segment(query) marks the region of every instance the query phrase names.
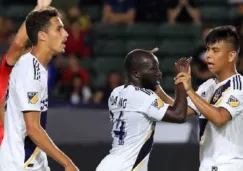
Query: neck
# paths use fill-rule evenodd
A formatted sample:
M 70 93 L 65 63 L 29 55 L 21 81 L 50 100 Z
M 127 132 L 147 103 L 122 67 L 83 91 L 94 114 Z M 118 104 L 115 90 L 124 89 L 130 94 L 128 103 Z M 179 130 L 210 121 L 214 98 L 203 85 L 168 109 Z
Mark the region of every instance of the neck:
M 142 88 L 141 84 L 139 80 L 132 79 L 128 79 L 127 84 L 128 85 L 134 85 L 134 86 Z
M 216 75 L 217 81 L 220 82 L 221 82 L 227 79 L 236 74 L 237 74 L 237 70 L 236 70 L 235 66 L 232 68 L 228 68 L 228 70 L 222 70 L 224 71 L 217 74 Z
M 31 54 L 35 56 L 44 67 L 46 67 L 52 58 L 53 54 L 50 50 L 51 49 L 41 47 L 39 46 L 34 46 L 31 52 Z

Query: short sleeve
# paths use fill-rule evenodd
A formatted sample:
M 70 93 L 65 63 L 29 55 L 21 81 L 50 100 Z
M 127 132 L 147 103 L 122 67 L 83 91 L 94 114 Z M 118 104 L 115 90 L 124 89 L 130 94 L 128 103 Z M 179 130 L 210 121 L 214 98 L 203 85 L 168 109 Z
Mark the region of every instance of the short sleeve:
M 238 115 L 242 114 L 243 110 L 243 92 L 238 90 L 232 90 L 230 91 L 224 92 L 222 98 L 220 102 L 217 106 L 218 107 L 222 107 L 229 111 L 230 115 L 231 113 L 232 118 L 236 117 Z
M 41 83 L 37 80 L 32 79 L 32 80 L 27 78 L 26 80 L 22 81 L 18 81 L 16 86 L 17 88 L 17 93 L 16 93 L 18 97 L 20 106 L 19 106 L 22 112 L 25 111 L 40 111 L 41 107 L 41 96 L 42 88 Z
M 164 103 L 159 97 L 156 97 L 156 99 L 155 97 L 153 101 L 152 99 L 152 103 L 150 103 L 145 114 L 146 115 L 153 120 L 157 121 L 161 121 L 164 116 L 166 112 L 168 107 L 169 107 L 169 104 Z

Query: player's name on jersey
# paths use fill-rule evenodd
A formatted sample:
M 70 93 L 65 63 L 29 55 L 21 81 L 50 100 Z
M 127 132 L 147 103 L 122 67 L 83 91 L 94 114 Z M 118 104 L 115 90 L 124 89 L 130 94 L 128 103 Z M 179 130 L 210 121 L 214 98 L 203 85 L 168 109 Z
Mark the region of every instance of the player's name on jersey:
M 123 108 L 126 108 L 127 100 L 128 99 L 122 98 L 121 98 L 117 96 L 113 97 L 115 96 L 111 96 L 109 100 L 110 100 L 111 104 L 112 105 L 116 105 Z

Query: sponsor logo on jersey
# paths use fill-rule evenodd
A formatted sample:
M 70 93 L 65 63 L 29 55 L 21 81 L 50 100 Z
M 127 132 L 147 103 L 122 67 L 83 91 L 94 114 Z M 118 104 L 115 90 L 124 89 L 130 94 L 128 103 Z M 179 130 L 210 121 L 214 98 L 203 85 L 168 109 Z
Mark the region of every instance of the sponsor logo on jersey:
M 38 92 L 29 92 L 27 93 L 28 101 L 29 103 L 34 104 L 38 101 Z
M 240 104 L 239 100 L 232 95 L 229 97 L 229 98 L 227 103 L 232 107 L 236 107 Z
M 202 92 L 201 95 L 202 98 L 205 98 L 206 96 L 206 92 Z
M 164 102 L 159 98 L 157 100 L 156 98 L 152 104 L 152 106 L 153 106 L 158 109 L 159 109 L 164 106 Z

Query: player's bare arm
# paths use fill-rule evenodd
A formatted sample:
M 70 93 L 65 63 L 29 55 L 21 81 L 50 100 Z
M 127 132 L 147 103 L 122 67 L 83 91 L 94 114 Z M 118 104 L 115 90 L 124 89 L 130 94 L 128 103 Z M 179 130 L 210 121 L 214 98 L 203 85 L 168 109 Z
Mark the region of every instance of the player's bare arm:
M 158 87 L 157 88 L 155 92 L 165 103 L 172 105 L 174 104 L 174 99 L 167 94 L 163 89 L 160 84 L 156 86 Z M 194 110 L 189 107 L 187 109 L 187 115 L 189 116 L 194 115 L 197 113 Z M 155 47 L 157 48 L 153 48 L 150 52 L 154 54 L 157 52 L 158 52 L 159 48 Z
M 47 134 L 40 124 L 40 112 L 34 111 L 30 111 L 28 112 L 24 112 L 24 117 L 26 125 L 27 133 L 27 134 L 31 139 L 39 148 L 45 152 L 52 158 L 62 165 L 62 166 L 66 168 L 66 171 L 76 171 L 78 170 L 74 165 L 70 159 L 60 150 L 58 148 L 52 141 Z
M 207 102 L 198 95 L 193 89 L 191 85 L 191 75 L 188 73 L 183 72 L 183 73 L 178 74 L 176 78 L 176 84 L 183 83 L 183 84 L 188 95 L 192 101 L 198 109 L 202 115 L 203 115 L 209 120 L 213 123 L 218 126 L 221 126 L 228 122 L 230 119 L 231 121 L 231 116 L 229 112 L 225 108 L 219 107 L 220 108 L 215 107 Z
M 180 123 L 186 122 L 185 121 L 187 113 L 187 98 L 186 100 L 187 95 L 184 86 L 183 88 L 183 84 L 177 84 L 176 87 L 176 97 L 174 102 L 173 105 L 169 106 L 162 120 L 163 121 Z M 191 59 L 187 60 L 184 58 L 180 60 L 175 64 L 176 75 L 181 72 L 188 72 Z
M 26 27 L 25 22 L 24 22 L 19 29 L 15 37 L 6 54 L 6 60 L 7 64 L 11 66 L 15 65 L 15 64 L 23 53 L 25 48 L 26 42 L 27 44 L 28 37 L 26 31 Z M 34 10 L 38 10 L 42 8 L 48 7 L 51 4 L 52 0 L 38 0 L 37 3 L 36 8 L 35 6 Z

